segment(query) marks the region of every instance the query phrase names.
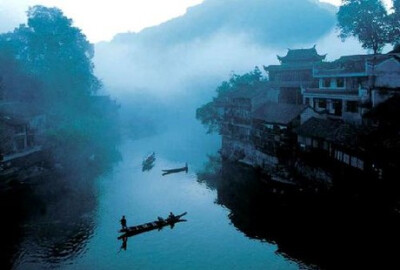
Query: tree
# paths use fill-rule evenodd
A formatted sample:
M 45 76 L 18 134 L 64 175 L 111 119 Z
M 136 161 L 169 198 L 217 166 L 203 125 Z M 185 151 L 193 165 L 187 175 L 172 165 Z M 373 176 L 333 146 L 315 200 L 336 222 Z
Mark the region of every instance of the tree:
M 220 123 L 222 119 L 218 112 L 218 109 L 215 105 L 215 101 L 212 101 L 202 106 L 196 110 L 196 117 L 203 125 L 207 127 L 207 133 L 211 133 L 220 131 Z
M 36 6 L 29 8 L 27 13 L 28 19 L 27 24 L 22 24 L 11 33 L 1 35 L 0 40 L 0 47 L 7 47 L 8 50 L 12 50 L 15 58 L 26 71 L 39 80 L 42 84 L 40 95 L 42 104 L 68 103 L 71 106 L 79 105 L 85 107 L 84 101 L 101 87 L 101 82 L 94 76 L 94 67 L 92 61 L 94 54 L 94 50 L 93 46 L 86 38 L 80 29 L 72 26 L 72 20 L 63 15 L 62 11 L 57 8 L 50 8 L 42 6 Z
M 196 110 L 196 119 L 200 121 L 205 126 L 208 128 L 208 133 L 216 132 L 220 131 L 221 115 L 218 110 L 217 104 L 220 98 L 227 93 L 237 90 L 244 89 L 248 91 L 252 91 L 256 88 L 262 83 L 263 79 L 262 73 L 258 67 L 255 67 L 253 71 L 240 75 L 233 73 L 228 81 L 223 81 L 220 86 L 216 88 L 217 96 L 212 101 L 202 106 Z
M 9 102 L 15 102 L 13 101 L 22 102 L 30 102 L 35 103 L 37 99 L 36 95 L 38 90 L 40 87 L 38 81 L 33 77 L 28 75 L 22 68 L 14 58 L 14 56 L 5 50 L 0 47 L 0 100 L 5 100 Z
M 46 114 L 46 125 L 44 146 L 52 151 L 52 157 L 59 161 L 64 160 L 66 164 L 73 165 L 72 160 L 76 161 L 75 166 L 90 155 L 98 156 L 96 164 L 115 157 L 115 144 L 119 137 L 113 112 L 117 110 L 110 100 L 93 97 L 94 93 L 101 87 L 101 83 L 94 74 L 94 66 L 92 60 L 94 53 L 93 45 L 86 38 L 79 28 L 72 26 L 72 20 L 63 15 L 60 9 L 41 6 L 35 6 L 29 9 L 27 25 L 22 24 L 13 31 L 5 34 L 0 34 L 0 69 L 1 85 L 0 94 L 8 101 L 24 101 L 24 107 L 40 108 L 40 113 Z M 0 143 L 4 139 L 0 135 Z
M 363 48 L 368 49 L 372 49 L 375 54 L 381 51 L 385 44 L 391 43 L 389 19 L 386 9 L 380 0 L 343 0 L 342 5 L 337 13 L 338 23 L 338 27 L 340 31 L 340 36 L 343 40 L 351 36 L 356 37 L 362 44 Z
M 400 10 L 400 0 L 393 0 L 393 7 L 394 13 L 395 13 L 399 14 Z
M 393 0 L 393 9 L 392 7 L 393 13 L 389 15 L 390 21 L 390 36 L 394 39 L 390 42 L 395 45 L 395 49 L 398 53 L 400 50 L 400 4 L 400 0 Z

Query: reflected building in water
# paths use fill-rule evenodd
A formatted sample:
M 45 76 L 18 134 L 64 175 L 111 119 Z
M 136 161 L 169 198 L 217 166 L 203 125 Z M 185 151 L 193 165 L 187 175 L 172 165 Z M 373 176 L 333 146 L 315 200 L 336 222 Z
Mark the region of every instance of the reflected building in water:
M 259 174 L 250 167 L 227 163 L 219 163 L 218 159 L 214 157 L 206 166 L 205 170 L 198 174 L 199 180 L 217 191 L 217 202 L 230 210 L 229 217 L 235 227 L 250 238 L 269 242 L 277 245 L 277 252 L 291 260 L 296 261 L 306 269 L 372 269 L 384 269 L 389 265 L 393 269 L 400 267 L 400 263 L 397 259 L 396 249 L 394 248 L 400 239 L 400 216 L 384 200 L 378 201 L 360 197 L 356 198 L 348 194 L 329 193 L 312 195 L 299 192 L 291 192 L 288 188 L 280 186 L 271 186 L 259 181 Z

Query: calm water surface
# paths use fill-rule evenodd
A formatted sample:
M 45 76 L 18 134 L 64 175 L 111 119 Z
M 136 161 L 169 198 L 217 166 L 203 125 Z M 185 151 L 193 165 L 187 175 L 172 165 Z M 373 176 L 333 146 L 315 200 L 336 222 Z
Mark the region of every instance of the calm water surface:
M 207 160 L 207 154 L 214 154 L 219 148 L 219 137 L 201 135 L 205 132 L 200 127 L 195 131 L 182 128 L 155 136 L 137 140 L 125 140 L 120 147 L 122 161 L 116 165 L 111 172 L 106 173 L 97 179 L 94 206 L 81 209 L 79 217 L 58 226 L 49 223 L 62 221 L 50 218 L 35 223 L 23 224 L 24 234 L 18 250 L 14 265 L 14 269 L 200 269 L 298 269 L 302 266 L 277 253 L 277 246 L 267 242 L 247 238 L 230 223 L 229 210 L 215 203 L 218 194 L 197 181 L 196 174 Z M 177 214 L 187 211 L 187 222 L 178 224 L 172 229 L 166 227 L 160 231 L 153 231 L 128 238 L 127 250 L 121 250 L 122 242 L 117 240 L 120 216 L 125 215 L 129 226 L 152 221 L 158 216 L 166 217 L 171 210 Z M 145 155 L 153 151 L 157 152 L 155 166 L 151 171 L 142 172 L 141 163 Z M 182 167 L 186 161 L 189 165 L 189 173 L 173 174 L 162 177 L 161 169 Z M 72 202 L 71 209 L 87 207 L 81 197 Z

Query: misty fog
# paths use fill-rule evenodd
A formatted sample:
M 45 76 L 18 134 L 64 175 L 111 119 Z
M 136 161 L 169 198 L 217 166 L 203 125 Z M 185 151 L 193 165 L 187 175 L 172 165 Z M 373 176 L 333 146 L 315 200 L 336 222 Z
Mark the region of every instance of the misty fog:
M 370 89 L 362 89 L 374 75 L 368 73 L 370 57 L 356 38 L 340 39 L 336 6 L 315 0 L 207 0 L 188 9 L 185 14 L 139 32 L 117 33 L 112 40 L 94 43 L 62 9 L 36 5 L 21 18 L 21 5 L 13 0 L 5 0 L 4 9 L 0 4 L 0 33 L 15 25 L 15 30 L 0 35 L 0 147 L 0 208 L 9 220 L 3 233 L 1 268 L 26 269 L 199 269 L 265 269 L 318 269 L 346 262 L 348 254 L 337 256 L 337 247 L 349 252 L 355 264 L 367 252 L 377 254 L 359 239 L 383 247 L 387 241 L 376 236 L 381 232 L 366 236 L 357 228 L 366 222 L 373 231 L 372 219 L 382 219 L 393 226 L 384 235 L 394 243 L 400 238 L 400 201 L 397 195 L 377 203 L 376 209 L 364 208 L 362 195 L 351 193 L 362 180 L 362 189 L 375 191 L 375 180 L 384 175 L 382 158 L 391 145 L 398 145 L 399 124 L 391 108 L 400 105 L 400 99 L 393 101 L 388 111 L 394 117 L 385 122 L 378 117 L 362 118 L 372 106 L 372 100 L 362 100 Z M 400 54 L 385 54 L 378 60 L 396 69 L 400 78 Z M 289 95 L 294 102 L 268 103 L 277 92 L 282 96 Z M 188 222 L 177 225 L 173 213 L 187 213 Z M 310 49 L 297 51 L 280 62 L 277 56 L 285 56 L 289 49 Z M 347 62 L 329 62 L 346 55 L 356 56 Z M 384 216 L 378 208 L 387 204 L 392 212 Z M 386 125 L 384 131 L 373 133 L 376 123 Z M 345 113 L 356 119 L 348 123 L 341 118 Z M 387 163 L 397 176 L 398 163 Z M 388 158 L 397 157 L 400 150 L 393 148 Z M 326 74 L 316 75 L 320 67 L 327 65 Z M 279 65 L 269 69 L 270 82 L 263 66 Z M 354 228 L 342 226 L 349 220 L 354 221 Z M 338 229 L 338 224 L 341 237 L 337 238 L 331 232 Z M 370 143 L 371 153 L 361 148 Z M 359 117 L 360 124 L 356 129 L 353 125 Z M 381 87 L 382 93 L 394 90 Z M 346 183 L 349 178 L 357 179 L 351 184 Z M 372 126 L 364 125 L 363 120 L 370 121 Z M 359 248 L 359 254 L 353 254 L 353 248 Z M 347 150 L 344 142 L 351 139 Z M 339 187 L 331 188 L 336 180 Z
M 214 94 L 215 89 L 222 81 L 227 80 L 232 73 L 240 74 L 248 72 L 256 66 L 278 64 L 277 55 L 285 55 L 288 48 L 307 48 L 316 45 L 319 53 L 327 54 L 327 60 L 334 60 L 341 55 L 363 53 L 358 41 L 350 39 L 343 43 L 337 36 L 335 25 L 335 17 L 336 7 L 316 1 L 304 0 L 264 1 L 225 1 L 207 0 L 203 4 L 189 8 L 186 14 L 155 27 L 148 28 L 138 33 L 117 34 L 111 42 L 103 42 L 96 44 L 95 62 L 96 74 L 104 83 L 106 92 L 116 98 L 122 104 L 121 113 L 125 119 L 123 123 L 131 125 L 138 123 L 145 129 L 154 130 L 164 128 L 182 120 L 187 124 L 193 121 L 196 108 L 210 99 Z

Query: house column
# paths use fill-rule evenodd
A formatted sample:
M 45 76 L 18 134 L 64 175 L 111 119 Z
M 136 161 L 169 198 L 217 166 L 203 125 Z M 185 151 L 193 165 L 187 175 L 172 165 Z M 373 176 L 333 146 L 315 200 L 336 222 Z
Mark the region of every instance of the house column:
M 347 112 L 347 104 L 348 100 L 342 100 L 342 113 L 345 112 Z
M 332 113 L 334 109 L 333 106 L 332 100 L 330 99 L 326 99 L 328 113 Z

